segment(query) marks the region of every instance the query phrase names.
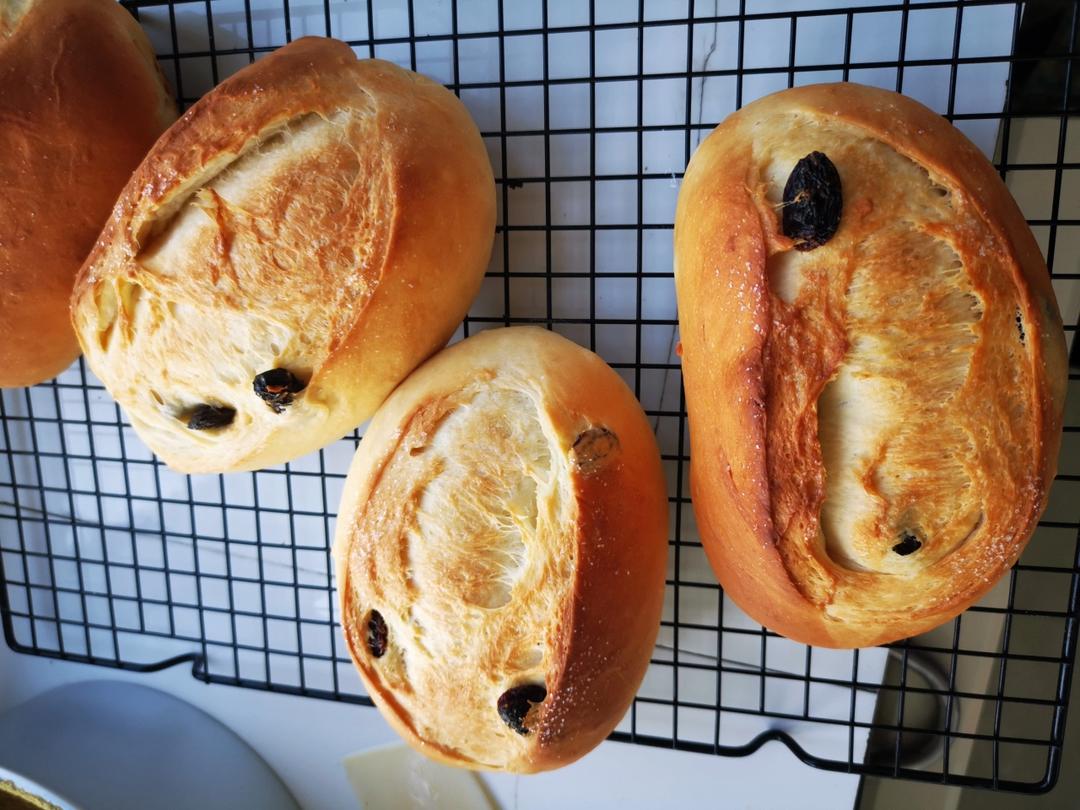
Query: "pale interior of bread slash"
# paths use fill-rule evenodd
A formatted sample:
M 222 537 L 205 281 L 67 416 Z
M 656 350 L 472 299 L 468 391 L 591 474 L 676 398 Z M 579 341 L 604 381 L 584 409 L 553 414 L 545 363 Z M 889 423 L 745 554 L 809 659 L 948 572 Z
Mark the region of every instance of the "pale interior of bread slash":
M 509 689 L 529 683 L 547 687 L 559 626 L 576 567 L 575 502 L 571 488 L 569 461 L 543 408 L 540 392 L 502 378 L 466 386 L 449 403 L 428 403 L 420 408 L 440 407 L 435 430 L 418 430 L 415 414 L 370 501 L 389 499 L 401 512 L 374 522 L 371 508 L 360 519 L 357 536 L 388 552 L 373 551 L 376 560 L 371 579 L 354 579 L 361 620 L 372 607 L 381 613 L 388 627 L 388 650 L 382 658 L 368 660 L 372 670 L 393 691 L 407 721 L 419 736 L 473 762 L 496 767 L 508 764 L 534 744 L 535 734 L 522 735 L 510 728 L 498 715 L 498 698 Z
M 213 447 L 225 438 L 240 444 L 254 422 L 281 426 L 287 421 L 267 407 L 251 390 L 254 375 L 282 366 L 306 381 L 367 301 L 377 281 L 381 252 L 378 224 L 390 202 L 380 157 L 357 152 L 365 118 L 353 110 L 327 116 L 305 115 L 275 124 L 251 140 L 239 154 L 223 156 L 194 177 L 142 228 L 134 276 L 115 278 L 115 296 L 107 282 L 101 291 L 98 343 L 106 353 L 114 347 L 136 353 L 145 378 L 156 380 L 153 387 L 123 370 L 134 365 L 117 361 L 115 370 L 123 381 L 120 397 L 146 400 L 140 415 L 157 414 L 144 429 L 164 441 L 173 434 L 189 448 L 191 441 Z M 228 431 L 190 431 L 185 426 L 192 409 L 205 404 L 237 410 Z M 325 405 L 309 392 L 289 412 L 316 417 Z M 267 425 L 258 423 L 252 434 L 263 435 Z
M 841 174 L 845 210 L 835 238 L 822 249 L 778 253 L 769 260 L 770 289 L 779 300 L 797 306 L 809 296 L 823 294 L 832 312 L 840 314 L 848 351 L 817 399 L 818 434 L 826 476 L 826 491 L 820 514 L 821 540 L 832 562 L 850 570 L 915 575 L 975 536 L 983 521 L 983 495 L 973 478 L 975 438 L 965 424 L 948 414 L 955 398 L 968 379 L 986 308 L 943 223 L 973 214 L 954 208 L 954 193 L 929 176 L 928 171 L 883 143 L 837 124 L 793 118 L 787 123 L 799 136 L 788 139 L 781 125 L 763 148 L 769 150 L 764 175 L 769 202 L 779 207 L 788 176 L 811 142 L 827 153 Z M 1009 350 L 1015 369 L 1025 365 L 1023 324 L 1017 311 L 1018 338 Z M 864 216 L 857 241 L 843 226 Z M 850 272 L 848 284 L 836 284 Z M 1025 407 L 1018 398 L 1010 407 Z M 851 267 L 840 264 L 849 255 Z
M 31 5 L 36 0 L 0 0 L 0 35 L 5 33 L 14 28 L 16 24 L 29 9 Z

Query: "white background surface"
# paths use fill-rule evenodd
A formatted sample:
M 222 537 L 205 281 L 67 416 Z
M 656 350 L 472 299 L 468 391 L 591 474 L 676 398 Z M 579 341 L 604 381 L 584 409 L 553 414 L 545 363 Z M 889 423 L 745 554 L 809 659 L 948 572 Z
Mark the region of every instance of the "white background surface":
M 749 758 L 735 759 L 668 751 L 608 742 L 574 765 L 552 773 L 526 777 L 487 774 L 484 778 L 504 810 L 551 810 L 555 808 L 649 808 L 708 807 L 714 810 L 844 810 L 853 806 L 858 778 L 804 767 L 782 744 L 771 743 Z M 233 729 L 267 760 L 306 810 L 332 810 L 358 807 L 341 763 L 342 758 L 355 751 L 398 739 L 372 708 L 199 683 L 184 666 L 153 674 L 136 674 L 16 654 L 0 646 L 0 712 L 56 685 L 90 679 L 128 680 L 161 689 L 193 703 Z M 122 771 L 101 778 L 123 779 Z

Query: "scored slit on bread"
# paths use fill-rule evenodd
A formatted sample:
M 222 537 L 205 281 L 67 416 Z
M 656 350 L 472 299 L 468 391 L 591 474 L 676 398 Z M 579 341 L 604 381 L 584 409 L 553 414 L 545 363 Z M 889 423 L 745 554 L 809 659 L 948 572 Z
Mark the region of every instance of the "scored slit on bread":
M 787 379 L 799 356 L 814 353 L 828 359 L 818 369 L 807 370 L 805 385 L 792 390 L 780 385 L 766 392 L 770 481 L 807 477 L 804 486 L 775 488 L 774 519 L 793 533 L 779 538 L 788 566 L 799 566 L 799 543 L 784 542 L 799 532 L 817 533 L 817 513 L 825 551 L 833 561 L 856 572 L 908 573 L 928 568 L 972 536 L 994 480 L 982 481 L 970 422 L 982 410 L 988 365 L 971 368 L 982 331 L 1003 326 L 983 322 L 983 318 L 1009 319 L 1017 306 L 1013 282 L 975 260 L 964 263 L 952 245 L 980 227 L 971 211 L 954 208 L 952 192 L 891 147 L 852 128 L 819 121 L 809 125 L 840 173 L 844 198 L 844 225 L 826 245 L 811 251 L 783 250 L 768 258 L 772 322 L 763 357 L 768 380 Z M 755 145 L 754 164 L 762 166 L 767 199 L 773 199 L 802 155 L 784 132 L 809 123 L 796 116 L 771 121 L 769 141 Z M 835 610 L 844 610 L 826 571 L 800 579 L 808 596 Z M 780 468 L 799 443 L 810 443 L 816 433 L 822 466 Z M 1031 471 L 1019 451 L 1002 466 L 995 461 L 986 472 L 1019 478 Z M 1030 373 L 1018 359 L 1024 348 L 1017 340 L 1004 346 L 1022 388 L 1030 385 Z M 986 314 L 979 289 L 992 284 L 1001 302 Z M 889 596 L 899 609 L 908 609 L 913 595 L 890 587 Z M 803 512 L 794 494 L 818 486 L 818 496 Z M 893 550 L 909 534 L 920 547 L 902 555 Z M 1021 422 L 1023 447 L 1032 444 L 1031 424 Z M 871 609 L 886 610 L 890 604 L 879 596 Z M 782 295 L 795 287 L 791 301 Z
M 373 568 L 364 606 L 381 614 L 393 641 L 379 662 L 377 677 L 393 692 L 400 711 L 421 738 L 435 741 L 450 754 L 491 768 L 523 754 L 532 742 L 500 721 L 495 711 L 501 694 L 519 684 L 535 684 L 547 689 L 547 673 L 559 643 L 558 632 L 576 569 L 576 548 L 562 537 L 576 519 L 577 505 L 571 488 L 568 456 L 529 385 L 483 375 L 453 394 L 425 404 L 412 415 L 354 527 L 358 534 L 375 539 L 364 561 Z M 446 722 L 457 713 L 488 720 L 481 735 L 470 722 Z M 458 684 L 463 673 L 474 682 L 466 692 Z M 436 715 L 426 713 L 425 704 L 442 707 Z
M 224 443 L 218 433 L 186 429 L 192 411 L 204 403 L 218 403 L 236 411 L 227 440 L 239 457 L 250 455 L 283 420 L 251 393 L 252 380 L 267 369 L 284 368 L 306 382 L 340 344 L 368 302 L 383 273 L 388 228 L 378 223 L 391 221 L 395 204 L 393 171 L 381 151 L 360 144 L 378 139 L 378 123 L 372 111 L 359 106 L 327 115 L 307 114 L 271 124 L 233 154 L 213 161 L 177 189 L 164 205 L 131 224 L 137 251 L 127 271 L 98 285 L 98 343 L 104 355 L 136 351 L 141 361 L 120 380 L 117 367 L 110 381 L 146 402 L 150 398 L 160 407 L 139 409 L 131 416 L 143 434 L 164 446 L 190 442 L 209 455 Z M 289 431 L 305 431 L 325 420 L 330 409 L 349 407 L 317 387 L 305 393 L 303 408 L 293 410 Z M 214 358 L 212 374 L 200 363 L 176 362 L 180 347 L 189 358 Z
M 306 36 L 227 78 L 200 100 L 160 139 L 131 179 L 74 287 L 71 315 L 90 366 L 126 411 L 139 435 L 171 468 L 188 473 L 248 470 L 283 463 L 338 439 L 367 419 L 403 377 L 450 338 L 481 282 L 494 235 L 495 205 L 491 169 L 478 132 L 462 103 L 438 83 L 378 59 L 359 60 L 345 42 Z
M 691 436 L 694 502 L 706 549 L 724 587 L 755 619 L 798 640 L 829 646 L 860 646 L 893 640 L 939 624 L 973 602 L 1016 561 L 1044 505 L 1059 442 L 1064 372 L 1063 335 L 1046 269 L 1022 217 L 990 165 L 964 137 L 927 109 L 894 93 L 850 85 L 818 85 L 777 94 L 743 108 L 704 142 L 687 172 L 676 220 L 676 274 Z M 785 233 L 786 185 L 802 160 L 823 153 L 835 168 L 842 209 L 835 231 L 819 244 L 805 245 Z
M 585 754 L 611 731 L 630 703 L 646 667 L 658 627 L 666 554 L 666 497 L 655 439 L 639 405 L 619 377 L 596 356 L 552 333 L 530 327 L 487 331 L 445 350 L 412 374 L 381 408 L 365 434 L 343 491 L 334 546 L 345 640 L 370 693 L 388 721 L 419 750 L 446 762 L 472 768 L 528 772 L 558 767 Z

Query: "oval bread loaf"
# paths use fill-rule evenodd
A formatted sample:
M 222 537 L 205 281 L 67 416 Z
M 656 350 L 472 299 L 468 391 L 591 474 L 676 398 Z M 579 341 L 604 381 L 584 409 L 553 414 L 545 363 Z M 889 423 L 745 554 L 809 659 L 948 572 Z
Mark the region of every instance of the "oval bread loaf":
M 981 597 L 1016 561 L 1040 518 L 1056 468 L 1066 377 L 1063 330 L 1046 266 L 1022 215 L 990 163 L 961 133 L 932 111 L 898 94 L 850 84 L 799 87 L 754 102 L 728 118 L 704 141 L 688 167 L 678 203 L 675 230 L 676 279 L 692 454 L 692 499 L 705 550 L 726 592 L 757 621 L 794 640 L 832 647 L 870 646 L 917 634 L 950 619 Z
M 478 131 L 458 98 L 432 80 L 379 60 L 361 60 L 341 41 L 307 37 L 286 46 L 229 78 L 199 101 L 165 134 L 134 174 L 78 280 L 72 302 L 73 319 L 89 364 L 127 413 L 140 437 L 171 467 L 187 473 L 253 469 L 282 463 L 332 442 L 365 421 L 404 376 L 449 339 L 479 288 L 494 237 L 494 188 L 491 169 Z
M 447 763 L 471 768 L 532 772 L 566 765 L 595 747 L 622 719 L 646 670 L 659 625 L 667 554 L 667 496 L 658 451 L 648 421 L 622 379 L 594 354 L 551 332 L 520 327 L 483 332 L 443 351 L 405 380 L 374 417 L 361 443 L 344 488 L 335 538 L 335 563 L 342 622 L 349 650 L 376 705 L 400 734 L 421 752 Z
M 154 141 L 175 118 L 176 108 L 147 38 L 131 14 L 113 0 L 0 0 L 0 325 L 0 388 L 32 385 L 54 377 L 74 362 L 79 350 L 68 311 L 73 281 L 105 222 L 120 190 Z

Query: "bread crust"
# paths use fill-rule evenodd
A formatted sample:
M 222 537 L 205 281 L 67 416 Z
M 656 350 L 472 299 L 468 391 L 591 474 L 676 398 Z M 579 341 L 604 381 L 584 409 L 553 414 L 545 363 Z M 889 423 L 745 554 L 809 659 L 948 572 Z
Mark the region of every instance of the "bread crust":
M 799 87 L 761 99 L 728 118 L 701 145 L 689 165 L 677 205 L 675 253 L 684 376 L 692 446 L 692 496 L 705 550 L 725 590 L 753 619 L 796 641 L 830 647 L 865 647 L 911 636 L 943 623 L 976 602 L 1015 563 L 1036 525 L 1056 470 L 1067 374 L 1063 330 L 1046 266 L 1021 213 L 991 165 L 965 137 L 934 112 L 899 94 L 850 84 Z M 778 191 L 795 161 L 814 150 L 831 155 L 842 177 L 844 210 L 836 236 L 827 245 L 800 255 L 780 229 Z M 921 545 L 913 554 L 897 541 L 910 529 Z M 911 311 L 921 316 L 901 323 L 895 313 Z M 943 481 L 961 482 L 951 494 Z
M 338 439 L 364 421 L 408 372 L 448 341 L 482 282 L 494 235 L 495 209 L 492 171 L 478 132 L 461 102 L 440 84 L 381 60 L 358 60 L 345 42 L 309 37 L 292 43 L 230 77 L 200 100 L 164 135 L 132 177 L 98 243 L 80 273 L 72 300 L 72 317 L 91 366 L 128 413 L 142 438 L 171 467 L 189 473 L 254 469 L 284 462 Z M 283 412 L 274 412 L 252 392 L 253 377 L 274 367 L 289 368 L 307 387 Z M 188 431 L 186 413 L 203 403 L 236 409 L 234 424 L 219 431 Z
M 620 378 L 595 355 L 553 333 L 529 326 L 487 331 L 442 351 L 411 375 L 389 398 L 369 425 L 349 473 L 341 499 L 334 550 L 342 623 L 350 652 L 370 694 L 389 723 L 419 751 L 448 764 L 478 769 L 532 772 L 560 767 L 584 755 L 607 736 L 626 712 L 647 667 L 659 626 L 667 553 L 667 498 L 656 442 L 639 405 Z M 540 682 L 547 688 L 547 699 L 528 715 L 526 736 L 511 731 L 496 710 L 498 697 L 511 686 Z M 389 628 L 388 652 L 376 659 L 365 642 L 372 609 L 379 610 Z M 490 521 L 520 527 L 492 544 L 486 527 Z M 533 470 L 535 484 L 518 484 L 520 470 Z
M 0 0 L 0 305 L 3 338 L 0 342 L 0 387 L 23 387 L 50 379 L 68 367 L 78 354 L 78 344 L 69 321 L 68 306 L 73 280 L 102 227 L 120 189 L 160 133 L 176 118 L 175 105 L 146 36 L 128 12 L 111 0 Z

